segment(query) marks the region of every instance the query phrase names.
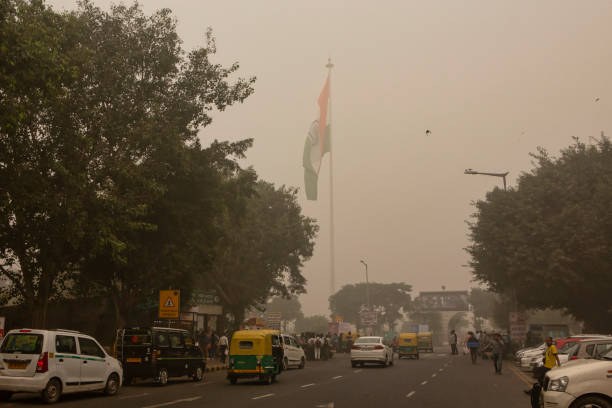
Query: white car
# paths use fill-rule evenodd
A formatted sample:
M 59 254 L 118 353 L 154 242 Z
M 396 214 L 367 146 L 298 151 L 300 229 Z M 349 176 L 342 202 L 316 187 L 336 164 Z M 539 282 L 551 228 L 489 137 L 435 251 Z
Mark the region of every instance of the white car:
M 305 362 L 306 360 L 304 351 L 301 347 L 297 342 L 295 338 L 291 336 L 282 334 L 284 348 L 283 369 L 285 370 L 290 367 L 296 367 L 302 369 L 305 367 Z
M 117 393 L 122 383 L 122 367 L 116 359 L 109 356 L 95 339 L 79 332 L 63 330 L 48 330 L 20 329 L 9 331 L 0 347 L 0 400 L 9 400 L 14 393 L 25 392 L 40 393 L 43 400 L 48 403 L 55 403 L 63 394 L 86 391 L 103 391 L 110 396 Z
M 595 407 L 602 408 L 612 408 L 612 349 L 593 359 L 581 359 L 570 362 L 566 365 L 549 371 L 546 375 L 541 396 L 544 408 L 591 408 Z
M 383 343 L 383 338 L 375 336 L 366 336 L 358 338 L 352 346 L 350 354 L 351 360 L 351 366 L 355 368 L 358 363 L 362 366 L 366 363 L 377 363 L 385 365 L 393 365 L 393 353 L 392 349 Z

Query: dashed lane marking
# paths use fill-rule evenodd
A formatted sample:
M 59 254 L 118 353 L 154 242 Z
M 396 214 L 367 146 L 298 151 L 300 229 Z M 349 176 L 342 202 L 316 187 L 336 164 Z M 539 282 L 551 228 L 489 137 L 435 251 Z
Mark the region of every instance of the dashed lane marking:
M 191 402 L 202 398 L 202 396 L 195 396 L 197 397 L 187 398 L 181 399 L 164 403 L 154 405 L 150 405 L 142 408 L 160 408 L 162 407 L 174 405 L 178 403 L 185 402 Z
M 354 373 L 359 373 L 363 371 L 364 370 L 358 369 L 360 370 L 355 370 Z
M 438 375 L 434 373 L 433 375 L 432 373 L 432 378 L 434 378 Z
M 146 396 L 151 394 L 145 392 L 145 393 L 138 394 L 132 395 L 122 396 L 117 399 L 121 400 L 135 398 Z
M 206 385 L 213 384 L 213 382 L 202 382 L 194 384 L 194 386 L 202 386 Z
M 421 385 L 425 385 L 429 382 L 426 380 L 422 382 Z
M 311 384 L 306 384 L 301 386 L 301 388 L 306 388 L 311 387 L 315 385 L 315 383 L 309 383 Z
M 274 393 L 269 393 L 271 394 L 266 394 L 258 396 L 252 398 L 250 399 L 255 400 L 271 397 L 275 395 Z
M 415 391 L 412 391 L 406 395 L 406 398 L 408 398 L 412 397 L 415 393 Z
M 336 380 L 343 377 L 342 375 L 339 375 L 331 378 L 334 380 Z
M 439 370 L 440 372 L 444 371 L 444 368 L 440 368 Z

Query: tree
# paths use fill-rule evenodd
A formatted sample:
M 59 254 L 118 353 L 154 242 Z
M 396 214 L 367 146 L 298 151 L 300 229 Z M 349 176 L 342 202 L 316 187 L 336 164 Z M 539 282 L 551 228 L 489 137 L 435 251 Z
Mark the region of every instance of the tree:
M 284 331 L 287 331 L 287 323 L 291 322 L 304 317 L 301 309 L 301 305 L 299 301 L 296 296 L 292 296 L 288 298 L 282 297 L 275 297 L 270 300 L 265 306 L 266 312 L 277 312 L 281 313 L 281 320 L 283 323 Z
M 534 155 L 535 169 L 520 176 L 517 188 L 504 191 L 496 189 L 488 193 L 485 200 L 477 202 L 473 221 L 470 225 L 471 243 L 467 250 L 471 257 L 471 264 L 475 278 L 497 293 L 503 293 L 511 300 L 516 299 L 523 307 L 564 309 L 577 318 L 583 320 L 591 330 L 606 332 L 612 328 L 612 298 L 608 295 L 612 290 L 612 234 L 612 142 L 604 136 L 595 144 L 586 145 L 577 139 L 556 158 L 552 157 L 542 148 Z
M 295 331 L 298 333 L 313 332 L 311 333 L 324 334 L 329 331 L 329 320 L 325 316 L 321 315 L 316 315 L 312 316 L 304 317 L 296 319 L 296 324 Z
M 211 122 L 210 112 L 243 101 L 252 93 L 254 78 L 229 81 L 238 68 L 237 64 L 225 68 L 210 61 L 217 48 L 209 30 L 206 45 L 185 55 L 172 18 L 167 8 L 146 17 L 138 6 L 115 6 L 105 13 L 85 0 L 74 13 L 55 13 L 36 1 L 13 0 L 2 6 L 0 92 L 2 99 L 0 169 L 2 188 L 0 246 L 3 263 L 2 272 L 12 283 L 11 289 L 35 312 L 34 326 L 44 326 L 47 301 L 71 292 L 86 296 L 105 294 L 113 297 L 118 323 L 135 304 L 154 295 L 158 288 L 181 285 L 187 289 L 210 257 L 219 234 L 213 221 L 224 208 L 234 182 L 227 174 L 232 172 L 238 180 L 252 178 L 251 171 L 237 171 L 226 157 L 240 158 L 251 142 L 217 143 L 203 150 L 197 138 L 199 130 Z
M 379 283 L 369 283 L 370 299 L 372 310 L 378 311 L 378 329 L 386 324 L 389 328 L 393 328 L 397 320 L 403 318 L 403 313 L 409 311 L 411 304 L 411 285 L 404 283 L 391 283 L 387 284 Z M 343 316 L 345 321 L 356 323 L 358 327 L 363 327 L 359 317 L 359 313 L 366 304 L 366 283 L 359 283 L 344 286 L 336 293 L 329 298 L 330 306 L 333 315 L 338 315 Z
M 283 186 L 276 188 L 273 184 L 260 180 L 255 186 L 254 193 L 246 198 L 244 211 L 227 211 L 218 219 L 223 235 L 215 248 L 212 268 L 207 277 L 208 284 L 218 291 L 225 309 L 233 316 L 235 326 L 244 320 L 244 311 L 251 307 L 262 304 L 271 296 L 283 296 L 296 295 L 305 292 L 305 279 L 301 273 L 303 262 L 311 257 L 318 228 L 314 220 L 301 214 L 301 208 L 297 202 L 297 189 Z

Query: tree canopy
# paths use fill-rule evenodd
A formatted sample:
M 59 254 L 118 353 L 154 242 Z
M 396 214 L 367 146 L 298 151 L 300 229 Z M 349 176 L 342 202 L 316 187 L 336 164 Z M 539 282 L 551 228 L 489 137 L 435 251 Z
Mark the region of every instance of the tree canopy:
M 562 150 L 559 157 L 552 157 L 542 148 L 534 155 L 534 169 L 521 175 L 517 187 L 506 191 L 496 189 L 488 193 L 485 200 L 478 201 L 470 228 L 471 245 L 467 249 L 471 257 L 471 265 L 476 280 L 488 285 L 493 292 L 504 293 L 511 299 L 515 299 L 525 308 L 557 308 L 566 310 L 578 319 L 585 321 L 589 329 L 608 332 L 612 327 L 612 274 L 612 178 L 612 142 L 603 135 L 596 143 L 588 145 L 576 139 L 573 144 Z
M 411 294 L 412 286 L 405 283 L 369 283 L 370 301 L 373 310 L 378 312 L 378 326 L 381 327 L 385 324 L 392 328 L 398 320 L 403 318 L 403 314 L 409 310 L 411 305 Z M 358 283 L 343 286 L 340 290 L 329 298 L 330 306 L 333 315 L 338 315 L 343 317 L 345 321 L 355 323 L 358 327 L 362 327 L 360 321 L 359 314 L 366 304 L 366 283 Z

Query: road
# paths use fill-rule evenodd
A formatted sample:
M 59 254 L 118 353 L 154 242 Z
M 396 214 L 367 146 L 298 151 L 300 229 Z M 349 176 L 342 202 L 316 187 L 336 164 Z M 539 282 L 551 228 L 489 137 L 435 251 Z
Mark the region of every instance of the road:
M 147 408 L 174 407 L 178 408 L 227 407 L 237 406 L 298 408 L 305 407 L 397 407 L 509 408 L 530 407 L 528 399 L 521 391 L 526 388 L 525 379 L 516 374 L 509 362 L 505 362 L 503 375 L 494 375 L 492 364 L 488 361 L 479 361 L 477 365 L 472 365 L 467 356 L 452 356 L 448 354 L 435 353 L 422 355 L 420 360 L 396 360 L 393 367 L 367 366 L 363 368 L 351 368 L 347 355 L 338 355 L 329 361 L 309 362 L 304 370 L 293 369 L 282 373 L 276 384 L 266 385 L 244 380 L 233 386 L 226 382 L 224 371 L 208 373 L 204 381 L 199 383 L 186 380 L 174 380 L 164 387 L 159 387 L 147 382 L 122 388 L 118 396 L 108 397 L 98 394 L 65 395 L 58 406 L 69 408 L 85 407 L 89 408 L 122 407 Z M 17 408 L 44 405 L 35 395 L 22 395 L 1 406 Z

